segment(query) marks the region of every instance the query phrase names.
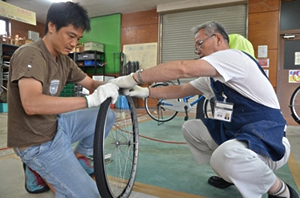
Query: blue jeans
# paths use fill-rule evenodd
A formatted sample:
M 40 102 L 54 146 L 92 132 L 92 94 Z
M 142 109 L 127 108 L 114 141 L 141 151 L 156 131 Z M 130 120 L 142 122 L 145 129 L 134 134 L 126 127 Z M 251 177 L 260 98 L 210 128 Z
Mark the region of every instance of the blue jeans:
M 56 189 L 56 198 L 81 198 L 85 197 L 94 198 L 99 198 L 99 193 L 95 182 L 86 172 L 82 167 L 75 156 L 72 147 L 72 143 L 79 142 L 75 149 L 76 152 L 86 155 L 93 155 L 93 146 L 95 125 L 99 108 L 91 108 L 89 109 L 79 110 L 58 115 L 58 124 L 57 133 L 52 141 L 50 141 L 37 146 L 32 146 L 20 152 L 17 148 L 15 152 L 19 155 L 23 162 L 37 172 L 49 183 Z M 108 119 L 106 131 L 106 135 L 114 124 L 116 117 L 114 112 L 110 110 L 108 114 Z

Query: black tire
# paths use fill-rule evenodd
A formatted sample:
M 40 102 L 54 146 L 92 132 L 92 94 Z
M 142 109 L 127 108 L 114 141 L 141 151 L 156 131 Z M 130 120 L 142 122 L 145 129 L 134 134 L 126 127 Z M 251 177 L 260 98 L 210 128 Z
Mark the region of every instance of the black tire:
M 144 103 L 145 108 L 148 115 L 154 120 L 158 122 L 167 122 L 173 119 L 179 113 L 176 111 L 167 109 L 167 108 L 163 107 L 165 106 L 161 103 L 161 99 L 152 98 L 148 97 L 150 98 L 145 98 Z M 152 87 L 156 87 L 169 86 L 169 84 L 167 83 L 159 83 L 149 86 Z M 171 99 L 174 100 L 179 100 L 177 99 Z M 155 108 L 154 106 L 155 104 Z
M 300 124 L 300 85 L 293 93 L 290 100 L 290 107 L 289 105 L 291 112 L 291 114 L 294 120 L 299 124 Z
M 206 98 L 204 96 L 200 95 L 199 95 L 197 100 L 199 100 L 196 105 L 196 119 L 201 119 L 206 118 L 206 115 L 204 110 L 206 109 L 204 105 L 205 105 Z
M 203 104 L 203 111 L 206 119 L 207 118 L 213 118 L 214 112 L 214 98 L 210 98 L 212 99 L 205 99 L 204 103 Z
M 95 131 L 94 144 L 94 166 L 96 182 L 101 197 L 106 198 L 115 198 L 119 197 L 126 198 L 130 196 L 135 180 L 138 161 L 138 146 L 139 142 L 138 137 L 138 124 L 135 107 L 131 97 L 126 97 L 128 106 L 122 109 L 112 109 L 116 115 L 116 120 L 114 124 L 106 138 L 105 137 L 106 120 L 108 112 L 110 108 L 111 100 L 110 98 L 101 104 L 98 114 Z
M 202 105 L 203 110 L 202 110 L 204 114 L 205 119 L 206 118 L 210 118 L 211 117 L 210 104 L 209 99 L 205 99 L 203 103 L 203 107 Z

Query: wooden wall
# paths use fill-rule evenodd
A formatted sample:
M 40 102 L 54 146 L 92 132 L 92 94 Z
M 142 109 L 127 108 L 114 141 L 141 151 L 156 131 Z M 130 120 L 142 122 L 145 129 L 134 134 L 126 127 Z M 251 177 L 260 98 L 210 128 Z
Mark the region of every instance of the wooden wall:
M 278 57 L 279 35 L 279 24 L 280 4 L 280 0 L 249 0 L 248 3 L 249 8 L 248 19 L 248 38 L 253 45 L 255 50 L 255 54 L 257 58 L 257 53 L 258 45 L 268 45 L 268 56 L 270 63 L 269 70 L 269 74 L 270 80 L 275 90 L 277 85 L 277 73 Z M 141 43 L 158 42 L 159 38 L 158 34 L 159 20 L 159 15 L 154 9 L 149 11 L 137 12 L 134 13 L 122 14 L 121 41 L 121 47 L 126 44 L 134 44 Z M 139 106 L 143 106 L 139 100 Z
M 156 10 L 157 9 L 153 10 L 138 12 L 123 14 L 122 13 L 121 26 L 121 50 L 123 49 L 123 45 L 130 44 L 149 43 L 154 42 L 158 42 L 159 37 L 158 36 L 158 23 L 159 15 L 156 11 Z
M 269 77 L 272 84 L 275 90 L 277 85 L 277 73 L 278 57 L 279 35 L 279 28 L 280 4 L 281 4 L 280 0 L 249 0 L 248 3 L 249 8 L 248 19 L 248 38 L 253 45 L 255 50 L 255 55 L 257 58 L 257 53 L 258 45 L 267 45 L 268 47 L 269 68 Z
M 130 44 L 150 43 L 159 41 L 158 31 L 159 23 L 159 14 L 155 11 L 157 10 L 148 10 L 150 11 L 145 11 L 132 13 L 122 14 L 121 25 L 121 51 L 123 51 L 123 45 Z M 142 99 L 137 99 L 135 106 L 140 107 L 144 106 L 143 101 Z M 147 85 L 142 85 L 144 86 L 148 86 L 151 84 L 145 84 Z
M 270 61 L 269 74 L 270 80 L 275 90 L 276 90 L 277 82 L 278 48 L 279 44 L 279 24 L 280 6 L 281 0 L 249 0 L 248 3 L 249 7 L 248 20 L 248 39 L 252 42 L 257 58 L 257 51 L 258 45 L 268 45 L 268 57 Z M 130 44 L 148 43 L 155 42 L 159 42 L 159 35 L 158 31 L 159 25 L 159 15 L 154 8 L 153 10 L 122 14 L 121 23 L 121 52 L 123 48 L 123 45 Z M 44 24 L 39 23 L 35 26 L 11 20 L 12 36 L 18 34 L 23 37 L 28 35 L 28 30 L 36 31 L 39 32 L 41 37 L 44 35 Z
M 35 31 L 35 32 L 39 32 L 41 39 L 44 35 L 45 29 L 45 25 L 41 23 L 37 22 L 37 24 L 36 26 L 21 22 L 13 20 L 10 20 L 11 26 L 11 38 L 14 38 L 18 33 L 19 37 L 24 37 L 28 38 L 28 30 Z

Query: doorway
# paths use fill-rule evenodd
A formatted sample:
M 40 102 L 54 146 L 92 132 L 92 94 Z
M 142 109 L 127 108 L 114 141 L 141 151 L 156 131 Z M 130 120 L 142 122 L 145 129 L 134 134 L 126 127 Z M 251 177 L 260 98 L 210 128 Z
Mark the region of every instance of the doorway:
M 282 111 L 284 117 L 289 125 L 298 125 L 293 119 L 289 107 L 290 99 L 292 94 L 297 87 L 300 86 L 300 80 L 296 78 L 293 78 L 294 71 L 300 70 L 300 30 L 292 32 L 285 33 L 280 35 L 280 46 L 279 51 L 280 61 L 278 69 L 277 82 L 277 93 L 279 101 Z

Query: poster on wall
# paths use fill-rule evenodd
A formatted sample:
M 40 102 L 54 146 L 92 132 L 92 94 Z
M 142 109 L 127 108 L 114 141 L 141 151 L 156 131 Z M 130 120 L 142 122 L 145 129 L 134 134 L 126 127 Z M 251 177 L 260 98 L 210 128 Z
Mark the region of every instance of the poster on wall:
M 294 64 L 296 65 L 300 65 L 300 52 L 295 52 L 295 59 Z
M 289 83 L 300 83 L 300 70 L 289 70 Z
M 264 69 L 264 71 L 267 77 L 269 78 L 269 70 L 268 69 Z
M 9 4 L 3 1 L 0 1 L 0 16 L 1 16 L 18 21 L 26 23 L 33 25 L 36 25 L 36 13 L 19 7 Z
M 258 48 L 258 58 L 267 58 L 268 56 L 268 46 L 266 45 L 259 45 Z
M 261 67 L 266 68 L 270 67 L 269 66 L 269 58 L 261 58 L 257 59 L 257 60 Z
M 146 69 L 154 66 L 157 65 L 157 43 L 145 43 L 141 44 L 137 44 L 125 45 L 123 47 L 123 52 L 126 56 L 127 61 L 139 61 L 139 67 L 143 69 Z

